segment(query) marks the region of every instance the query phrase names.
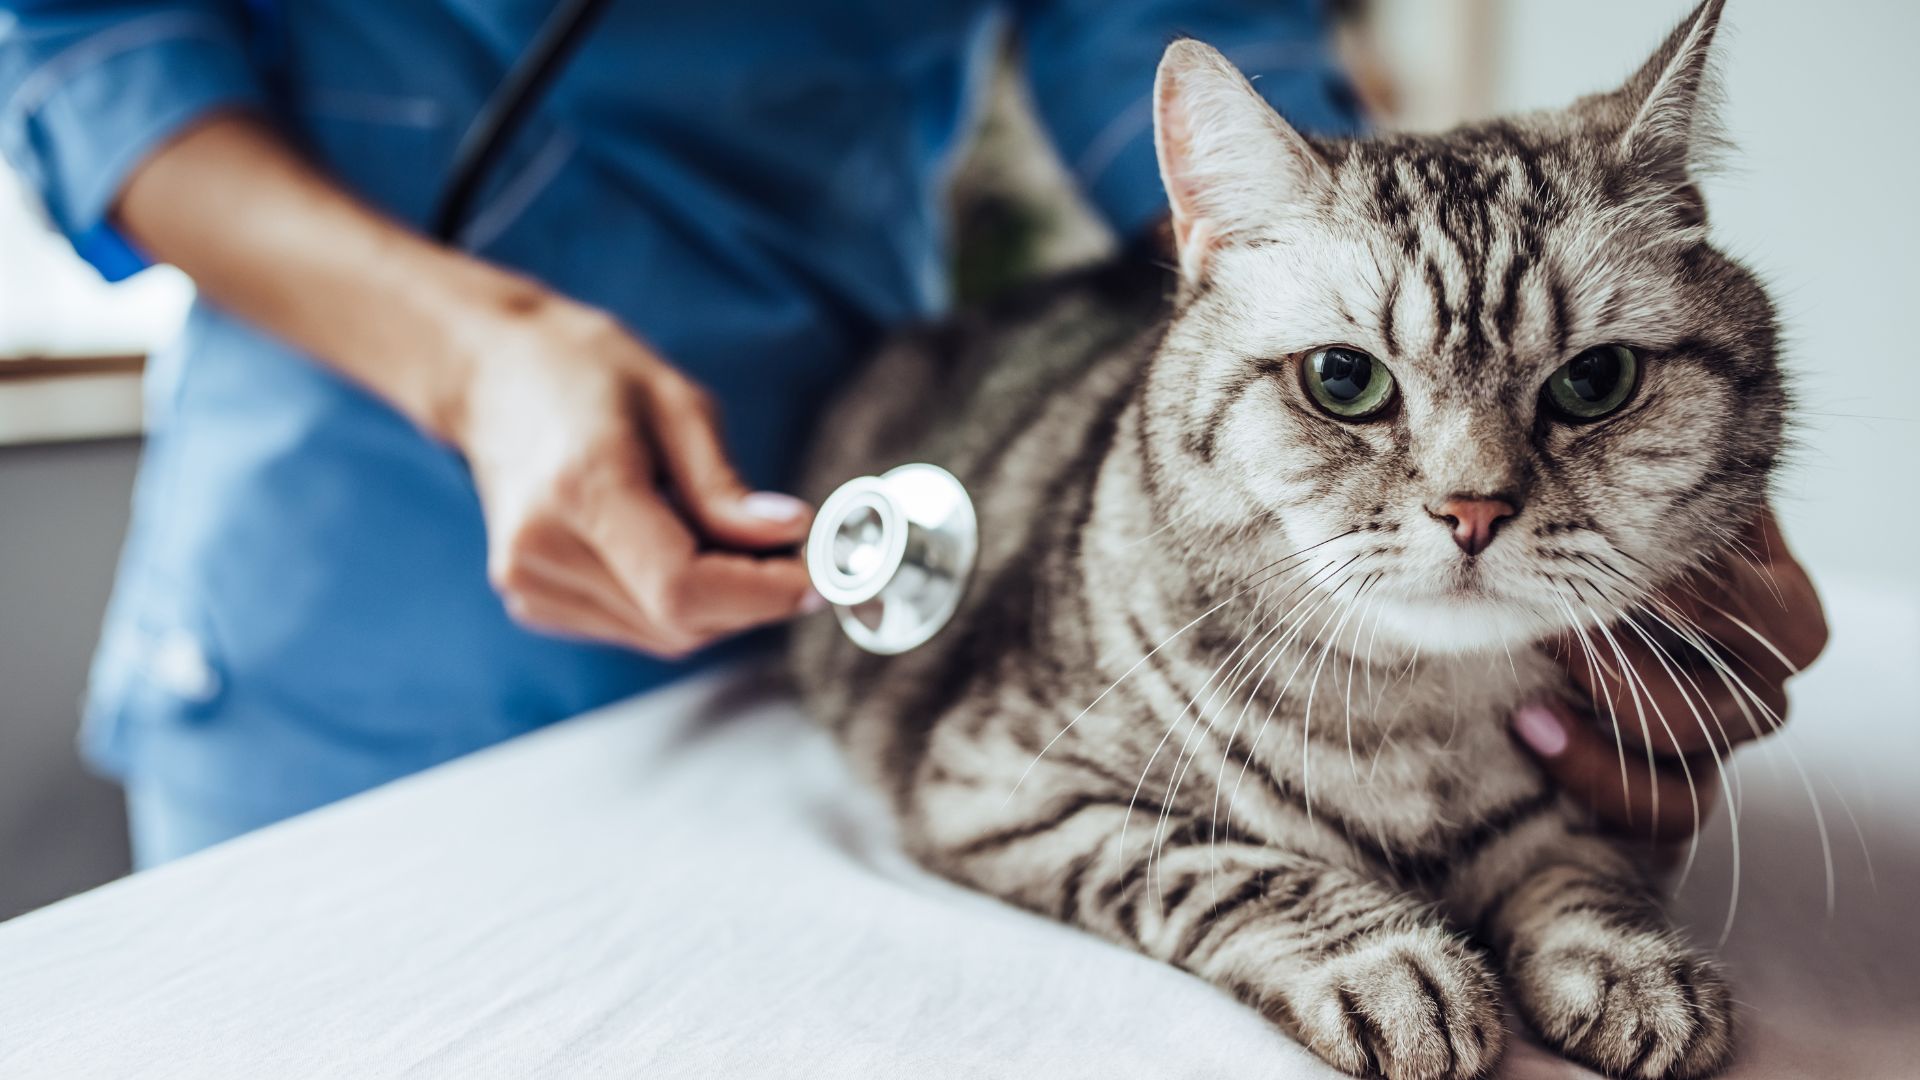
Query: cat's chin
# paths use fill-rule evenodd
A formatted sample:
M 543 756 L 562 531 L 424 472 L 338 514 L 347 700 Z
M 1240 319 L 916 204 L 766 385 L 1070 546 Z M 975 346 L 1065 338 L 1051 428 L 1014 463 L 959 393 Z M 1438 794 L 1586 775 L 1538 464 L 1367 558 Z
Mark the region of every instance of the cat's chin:
M 1550 629 L 1527 607 L 1496 596 L 1451 594 L 1401 599 L 1380 613 L 1381 638 L 1391 638 L 1401 645 L 1432 654 L 1453 655 L 1494 652 L 1520 647 L 1541 639 Z

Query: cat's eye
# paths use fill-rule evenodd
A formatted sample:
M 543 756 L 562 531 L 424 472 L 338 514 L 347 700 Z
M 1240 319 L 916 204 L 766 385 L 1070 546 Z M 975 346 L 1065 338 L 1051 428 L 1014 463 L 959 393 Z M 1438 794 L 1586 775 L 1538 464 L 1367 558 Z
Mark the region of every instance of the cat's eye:
M 1545 396 L 1552 407 L 1564 418 L 1578 422 L 1596 420 L 1615 412 L 1631 398 L 1639 377 L 1639 358 L 1633 349 L 1622 345 L 1604 345 L 1585 350 L 1551 374 L 1545 385 Z
M 1336 417 L 1351 420 L 1364 419 L 1380 413 L 1393 398 L 1394 380 L 1384 363 L 1364 352 L 1343 346 L 1333 346 L 1314 351 L 1305 357 L 1301 367 L 1305 388 L 1317 404 Z

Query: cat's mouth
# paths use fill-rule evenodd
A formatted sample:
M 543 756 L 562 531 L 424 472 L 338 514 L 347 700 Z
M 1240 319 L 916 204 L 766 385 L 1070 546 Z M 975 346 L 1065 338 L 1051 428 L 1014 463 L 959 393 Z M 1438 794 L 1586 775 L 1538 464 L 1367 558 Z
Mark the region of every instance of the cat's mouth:
M 1418 596 L 1403 599 L 1381 620 L 1388 630 L 1408 645 L 1439 653 L 1467 653 L 1496 651 L 1535 639 L 1541 631 L 1540 620 L 1533 613 L 1531 605 L 1496 588 L 1484 580 L 1483 574 L 1471 581 L 1451 583 Z
M 1441 653 L 1497 652 L 1533 641 L 1552 630 L 1558 621 L 1542 612 L 1540 596 L 1529 585 L 1527 569 L 1511 560 L 1482 554 L 1437 560 L 1424 575 L 1423 585 L 1401 596 L 1379 617 L 1385 631 L 1410 646 Z
M 1471 555 L 1464 555 L 1452 562 L 1446 573 L 1444 582 L 1438 591 L 1445 597 L 1474 600 L 1500 600 L 1500 595 L 1490 583 L 1484 558 Z

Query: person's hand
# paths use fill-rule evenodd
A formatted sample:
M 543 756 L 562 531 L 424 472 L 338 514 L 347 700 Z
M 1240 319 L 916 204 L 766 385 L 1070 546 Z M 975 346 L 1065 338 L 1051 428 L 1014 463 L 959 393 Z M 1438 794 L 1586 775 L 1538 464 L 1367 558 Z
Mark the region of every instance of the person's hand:
M 791 495 L 748 491 L 727 460 L 709 395 L 602 312 L 549 295 L 537 295 L 503 321 L 480 326 L 468 344 L 462 392 L 456 396 L 444 432 L 468 457 L 482 501 L 489 535 L 489 576 L 516 620 L 538 629 L 629 646 L 653 655 L 676 658 L 733 632 L 786 619 L 809 606 L 813 595 L 803 563 L 789 550 L 805 538 L 811 509 Z
M 1562 787 L 1590 808 L 1601 822 L 1624 834 L 1664 843 L 1693 835 L 1712 808 L 1723 763 L 1734 745 L 1768 734 L 1784 722 L 1787 703 L 1783 682 L 1817 657 L 1828 639 L 1825 619 L 1811 580 L 1789 553 L 1771 511 L 1763 511 L 1711 566 L 1646 604 L 1669 625 L 1636 611 L 1633 622 L 1568 637 L 1554 652 L 1591 706 L 1591 714 L 1557 699 L 1523 706 L 1511 718 L 1514 732 Z
M 800 543 L 809 527 L 810 509 L 786 495 L 747 492 L 725 457 L 707 395 L 601 311 L 556 296 L 529 279 L 428 240 L 344 192 L 260 120 L 239 112 L 215 112 L 150 153 L 132 173 L 113 206 L 114 220 L 142 250 L 187 271 L 207 298 L 308 353 L 384 398 L 423 429 L 463 450 L 474 473 L 489 533 L 490 575 L 514 617 L 535 627 L 678 657 L 723 635 L 791 616 L 813 597 L 800 560 L 776 553 Z

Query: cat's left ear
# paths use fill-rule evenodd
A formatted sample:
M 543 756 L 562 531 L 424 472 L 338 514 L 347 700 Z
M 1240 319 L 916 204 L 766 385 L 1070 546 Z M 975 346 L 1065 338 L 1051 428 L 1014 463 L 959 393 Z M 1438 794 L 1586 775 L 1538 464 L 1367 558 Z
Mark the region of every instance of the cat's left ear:
M 1186 38 L 1169 45 L 1158 68 L 1154 91 L 1156 152 L 1172 212 L 1172 227 L 1182 275 L 1188 284 L 1197 284 L 1204 275 L 1212 252 L 1272 221 L 1327 178 L 1328 168 L 1318 152 L 1255 91 L 1246 78 L 1218 51 L 1198 41 Z
M 1720 21 L 1725 0 L 1703 0 L 1617 94 L 1631 111 L 1617 144 L 1628 165 L 1644 178 L 1697 200 L 1699 195 L 1692 189 L 1691 168 L 1720 145 L 1716 120 L 1712 114 L 1711 45 Z

